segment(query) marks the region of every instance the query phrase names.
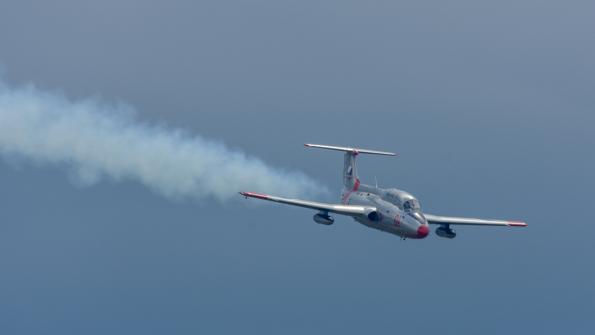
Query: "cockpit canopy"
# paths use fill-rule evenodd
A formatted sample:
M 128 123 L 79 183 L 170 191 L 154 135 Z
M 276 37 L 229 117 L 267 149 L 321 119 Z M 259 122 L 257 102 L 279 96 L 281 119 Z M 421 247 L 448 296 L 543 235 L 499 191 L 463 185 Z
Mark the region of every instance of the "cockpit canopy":
M 394 204 L 404 211 L 409 215 L 417 220 L 418 222 L 426 224 L 427 222 L 425 218 L 422 213 L 420 204 L 418 200 L 412 195 L 404 191 L 396 189 L 388 189 L 384 195 L 384 199 Z
M 407 212 L 419 212 L 421 209 L 420 204 L 418 200 L 413 198 L 408 200 L 403 203 L 403 209 Z
M 384 197 L 386 200 L 396 205 L 401 209 L 406 210 L 419 211 L 421 208 L 418 200 L 412 195 L 404 191 L 396 189 L 387 189 Z
M 421 208 L 418 200 L 414 198 L 413 198 L 404 202 L 403 207 L 404 211 L 409 215 L 422 224 L 427 224 L 427 221 L 421 211 Z

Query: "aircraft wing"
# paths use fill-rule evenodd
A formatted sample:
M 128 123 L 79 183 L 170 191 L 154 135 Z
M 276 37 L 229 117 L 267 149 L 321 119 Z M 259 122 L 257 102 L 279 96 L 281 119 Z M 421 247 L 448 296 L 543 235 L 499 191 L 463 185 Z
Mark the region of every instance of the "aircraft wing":
M 439 224 L 462 225 L 494 226 L 522 227 L 526 227 L 528 225 L 526 223 L 518 221 L 494 220 L 488 220 L 472 218 L 452 217 L 442 216 L 438 216 L 424 213 L 425 217 L 430 224 Z
M 239 192 L 242 196 L 276 202 L 296 206 L 318 210 L 324 212 L 328 212 L 350 216 L 365 216 L 377 211 L 375 207 L 350 205 L 334 204 L 330 204 L 310 201 L 295 199 L 291 199 L 250 192 Z

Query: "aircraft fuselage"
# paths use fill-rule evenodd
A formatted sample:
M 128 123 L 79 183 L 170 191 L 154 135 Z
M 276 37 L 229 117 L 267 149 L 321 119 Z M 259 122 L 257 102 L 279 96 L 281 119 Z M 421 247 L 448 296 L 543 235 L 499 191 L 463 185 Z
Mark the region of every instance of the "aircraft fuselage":
M 428 224 L 420 210 L 411 211 L 404 208 L 405 203 L 412 200 L 417 201 L 413 196 L 406 192 L 395 189 L 385 189 L 363 184 L 360 184 L 358 179 L 352 189 L 343 188 L 341 197 L 342 203 L 346 205 L 358 205 L 376 207 L 378 216 L 373 220 L 368 217 L 360 217 L 354 218 L 356 221 L 368 227 L 397 235 L 403 238 L 425 238 L 429 232 L 429 228 Z

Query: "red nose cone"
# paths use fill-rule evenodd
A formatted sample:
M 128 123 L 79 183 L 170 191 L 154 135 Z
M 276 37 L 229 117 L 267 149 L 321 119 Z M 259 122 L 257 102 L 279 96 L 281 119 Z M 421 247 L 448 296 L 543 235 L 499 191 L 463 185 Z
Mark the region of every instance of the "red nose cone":
M 417 233 L 417 237 L 420 238 L 424 238 L 429 235 L 430 230 L 428 226 L 429 225 L 422 225 L 418 228 Z

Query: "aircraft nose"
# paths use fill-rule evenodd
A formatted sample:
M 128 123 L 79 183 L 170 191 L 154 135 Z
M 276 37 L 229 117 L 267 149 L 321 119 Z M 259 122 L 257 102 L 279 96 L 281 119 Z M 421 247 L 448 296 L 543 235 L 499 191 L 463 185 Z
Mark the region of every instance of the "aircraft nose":
M 417 237 L 421 239 L 427 237 L 430 231 L 428 225 L 421 225 L 417 230 Z

